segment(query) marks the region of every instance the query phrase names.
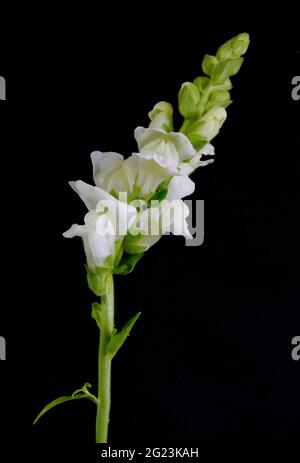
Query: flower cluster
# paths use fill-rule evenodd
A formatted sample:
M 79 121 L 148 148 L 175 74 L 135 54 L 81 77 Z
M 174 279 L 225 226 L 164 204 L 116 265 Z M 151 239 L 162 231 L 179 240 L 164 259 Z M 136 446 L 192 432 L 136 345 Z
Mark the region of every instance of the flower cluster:
M 95 186 L 89 185 L 80 180 L 70 183 L 71 187 L 76 191 L 89 210 L 84 219 L 84 225 L 74 225 L 63 235 L 68 238 L 76 236 L 82 237 L 87 260 L 87 266 L 89 281 L 106 270 L 116 273 L 128 273 L 147 249 L 160 239 L 163 234 L 170 233 L 183 236 L 188 239 L 192 239 L 186 220 L 189 213 L 187 205 L 183 202 L 183 198 L 193 193 L 196 185 L 189 177 L 195 169 L 213 162 L 209 156 L 214 155 L 214 149 L 210 142 L 217 134 L 226 118 L 226 108 L 231 102 L 229 92 L 232 86 L 229 78 L 237 73 L 244 59 L 240 56 L 246 52 L 249 42 L 248 34 L 241 34 L 221 46 L 215 56 L 206 55 L 201 66 L 206 76 L 196 78 L 193 83 L 187 82 L 181 86 L 178 98 L 179 110 L 184 119 L 180 132 L 173 131 L 173 106 L 166 102 L 158 102 L 149 114 L 150 123 L 148 128 L 137 127 L 134 134 L 138 147 L 138 152 L 134 153 L 126 159 L 118 153 L 94 151 L 91 156 Z M 94 284 L 90 283 L 91 289 L 98 294 Z
M 187 176 L 199 166 L 207 164 L 211 160 L 201 161 L 202 156 L 214 153 L 212 145 L 208 144 L 197 152 L 187 137 L 183 133 L 168 132 L 161 128 L 147 128 L 138 127 L 134 132 L 140 150 L 126 159 L 121 155 L 113 152 L 92 152 L 91 156 L 95 186 L 90 185 L 80 180 L 70 183 L 70 185 L 80 197 L 88 209 L 84 219 L 84 225 L 74 225 L 63 235 L 68 238 L 78 236 L 82 237 L 89 270 L 96 273 L 98 269 L 113 268 L 118 273 L 126 257 L 131 256 L 131 264 L 156 242 L 166 233 L 181 235 L 188 239 L 192 238 L 187 225 L 186 219 L 189 213 L 188 206 L 184 203 L 183 198 L 193 193 L 196 184 Z M 132 259 L 133 254 L 137 258 Z

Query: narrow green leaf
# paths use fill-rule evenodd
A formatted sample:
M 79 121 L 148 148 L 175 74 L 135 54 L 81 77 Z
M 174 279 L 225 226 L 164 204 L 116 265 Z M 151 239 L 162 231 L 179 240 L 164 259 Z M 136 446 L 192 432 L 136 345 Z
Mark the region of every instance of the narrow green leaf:
M 77 395 L 81 393 L 84 393 L 88 395 L 91 395 L 89 391 L 87 390 L 92 387 L 90 383 L 86 382 L 83 387 L 74 391 L 72 395 L 73 398 Z
M 114 356 L 120 348 L 124 343 L 130 332 L 135 323 L 141 314 L 141 312 L 138 312 L 135 316 L 131 318 L 129 322 L 123 327 L 122 331 L 121 331 L 113 336 L 110 341 L 108 345 L 108 353 Z
M 32 424 L 36 424 L 39 419 L 46 413 L 53 408 L 62 403 L 74 400 L 83 398 L 87 398 L 93 401 L 92 397 L 94 396 L 90 396 L 84 393 L 80 394 L 75 395 L 77 396 L 63 396 L 58 398 L 46 405 L 38 415 Z
M 86 382 L 82 388 L 75 390 L 71 396 L 62 396 L 54 400 L 45 406 L 35 419 L 33 423 L 33 425 L 46 413 L 53 408 L 60 404 L 70 401 L 83 398 L 86 398 L 92 401 L 97 404 L 98 402 L 97 398 L 92 394 L 90 393 L 88 389 L 92 387 L 90 383 Z

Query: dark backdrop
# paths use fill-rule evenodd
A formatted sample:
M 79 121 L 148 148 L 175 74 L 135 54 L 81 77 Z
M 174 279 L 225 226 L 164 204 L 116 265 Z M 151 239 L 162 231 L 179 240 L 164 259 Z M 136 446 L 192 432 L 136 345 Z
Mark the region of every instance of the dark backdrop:
M 300 333 L 299 298 L 299 186 L 300 172 L 299 149 L 299 103 L 291 99 L 292 77 L 299 74 L 299 37 L 291 31 L 285 34 L 248 30 L 251 35 L 251 44 L 241 71 L 233 80 L 233 104 L 228 109 L 228 119 L 215 141 L 216 163 L 193 173 L 196 189 L 192 199 L 205 199 L 205 241 L 201 247 L 185 247 L 182 237 L 165 237 L 145 255 L 131 275 L 116 278 L 116 323 L 119 328 L 139 309 L 143 312 L 131 336 L 114 361 L 110 439 L 114 445 L 155 445 L 206 444 L 212 449 L 218 444 L 296 443 L 299 438 L 300 363 L 291 359 L 291 339 Z M 189 34 L 171 33 L 172 24 L 151 31 L 138 27 L 103 29 L 103 20 L 99 29 L 66 31 L 57 39 L 55 26 L 46 40 L 38 34 L 24 43 L 13 44 L 13 53 L 2 57 L 1 72 L 7 79 L 7 102 L 0 102 L 3 147 L 2 188 L 3 223 L 2 262 L 7 281 L 3 289 L 0 332 L 7 340 L 7 362 L 1 362 L 1 414 L 5 429 L 2 440 L 25 438 L 33 448 L 41 442 L 80 442 L 85 445 L 92 444 L 95 412 L 91 403 L 80 401 L 64 405 L 51 412 L 32 430 L 31 421 L 45 404 L 58 396 L 70 393 L 87 381 L 96 386 L 98 332 L 89 314 L 93 296 L 86 287 L 83 251 L 79 240 L 63 240 L 62 233 L 73 223 L 82 221 L 84 207 L 66 183 L 72 179 L 92 180 L 89 155 L 92 150 L 115 151 L 128 155 L 137 148 L 132 134 L 134 127 L 148 124 L 147 113 L 157 101 L 164 99 L 176 104 L 176 96 L 181 83 L 200 75 L 203 53 L 214 54 L 221 43 L 243 30 L 243 25 L 230 29 L 193 29 Z

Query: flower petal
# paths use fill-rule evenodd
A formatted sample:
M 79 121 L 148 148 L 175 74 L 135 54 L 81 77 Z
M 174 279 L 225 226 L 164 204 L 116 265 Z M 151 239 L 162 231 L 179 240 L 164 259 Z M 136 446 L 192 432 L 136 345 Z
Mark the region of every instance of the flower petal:
M 112 152 L 105 152 L 95 151 L 91 153 L 91 158 L 93 166 L 93 177 L 96 185 L 101 188 L 103 187 L 103 183 L 108 173 L 110 172 L 122 164 L 124 157 L 118 153 Z
M 195 156 L 196 152 L 193 146 L 189 140 L 184 134 L 175 132 L 171 132 L 167 135 L 169 135 L 177 150 L 179 154 L 179 156 L 181 160 L 189 158 L 191 158 Z
M 146 159 L 142 157 L 137 153 L 133 153 L 125 162 L 129 170 L 135 173 L 135 185 L 141 188 L 141 196 L 144 197 L 151 193 L 154 193 L 157 188 L 170 174 L 168 170 L 162 167 L 152 159 Z
M 76 181 L 69 182 L 71 187 L 80 197 L 85 204 L 89 211 L 95 209 L 100 200 L 105 200 L 118 201 L 114 197 L 99 187 L 90 185 L 80 180 Z
M 210 143 L 207 143 L 199 152 L 205 156 L 209 155 L 212 156 L 215 154 L 215 150 L 214 146 Z
M 84 232 L 83 227 L 84 229 L 84 226 L 76 224 L 73 224 L 68 230 L 63 233 L 63 236 L 66 238 L 72 238 L 76 236 L 82 236 Z
M 96 267 L 102 264 L 105 258 L 113 254 L 114 249 L 115 237 L 109 234 L 101 235 L 95 231 L 85 235 L 83 238 L 84 246 L 87 257 L 88 262 L 91 267 Z
M 161 138 L 161 136 L 167 134 L 167 132 L 162 129 L 154 128 L 149 128 L 137 127 L 134 132 L 134 135 L 136 140 L 138 144 L 139 150 L 142 150 L 144 146 L 153 141 L 157 139 Z
M 166 198 L 169 202 L 175 199 L 181 199 L 192 194 L 194 192 L 195 188 L 195 184 L 189 177 L 185 176 L 174 176 L 168 186 L 168 193 Z

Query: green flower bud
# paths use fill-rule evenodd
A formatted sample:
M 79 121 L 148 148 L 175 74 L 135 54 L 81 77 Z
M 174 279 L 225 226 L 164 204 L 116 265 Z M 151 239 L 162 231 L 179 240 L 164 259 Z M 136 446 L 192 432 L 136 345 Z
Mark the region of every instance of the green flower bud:
M 245 33 L 242 33 L 224 43 L 218 50 L 216 56 L 219 61 L 223 61 L 225 60 L 238 58 L 245 54 L 248 48 L 250 42 L 249 38 L 249 34 Z
M 232 87 L 233 87 L 230 79 L 228 78 L 222 85 L 222 86 L 224 90 L 228 90 L 228 91 L 232 89 Z
M 200 100 L 200 95 L 198 89 L 193 83 L 187 82 L 182 85 L 178 95 L 179 105 L 179 110 L 183 117 L 187 118 L 187 119 L 195 117 L 197 114 L 197 106 Z
M 219 85 L 225 82 L 228 78 L 237 74 L 243 62 L 243 58 L 238 58 L 234 59 L 229 59 L 219 63 L 215 66 L 214 70 L 211 77 L 211 81 L 213 85 Z
M 199 149 L 207 142 L 213 139 L 218 133 L 227 116 L 226 110 L 222 107 L 215 107 L 206 113 L 202 118 L 191 125 L 188 130 L 186 134 L 195 148 Z M 202 146 L 198 147 L 202 144 Z
M 216 90 L 211 93 L 207 106 L 206 104 L 206 111 L 208 111 L 212 109 L 212 108 L 216 106 L 220 106 L 226 108 L 231 102 L 230 97 L 230 93 L 226 90 Z
M 214 69 L 218 62 L 218 60 L 215 56 L 207 55 L 207 53 L 204 57 L 202 64 L 202 69 L 205 74 L 209 76 L 211 76 L 212 73 Z
M 193 82 L 196 87 L 197 87 L 200 94 L 202 93 L 209 83 L 210 79 L 207 77 L 197 77 Z
M 160 128 L 165 130 L 168 132 L 173 130 L 173 109 L 172 105 L 165 101 L 161 101 L 155 105 L 153 109 L 148 114 L 151 121 L 149 125 L 150 128 Z

